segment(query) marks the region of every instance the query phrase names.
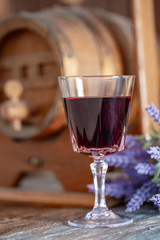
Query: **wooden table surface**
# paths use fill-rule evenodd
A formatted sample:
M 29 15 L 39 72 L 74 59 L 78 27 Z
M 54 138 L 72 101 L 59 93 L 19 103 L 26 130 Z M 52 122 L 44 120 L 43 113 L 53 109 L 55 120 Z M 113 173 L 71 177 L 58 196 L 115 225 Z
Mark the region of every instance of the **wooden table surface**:
M 27 239 L 36 240 L 52 240 L 50 239 L 59 240 L 95 240 L 93 239 L 100 240 L 104 239 L 113 240 L 135 240 L 133 239 L 142 240 L 160 240 L 160 215 L 153 207 L 147 206 L 144 207 L 140 210 L 134 213 L 125 214 L 134 218 L 134 222 L 127 227 L 116 228 L 88 229 L 77 228 L 71 227 L 67 225 L 67 219 L 83 213 L 87 211 L 87 209 L 73 208 L 48 208 L 11 205 L 0 205 L 0 239 L 19 240 Z M 124 214 L 124 208 L 114 208 L 114 212 L 115 211 L 119 213 Z

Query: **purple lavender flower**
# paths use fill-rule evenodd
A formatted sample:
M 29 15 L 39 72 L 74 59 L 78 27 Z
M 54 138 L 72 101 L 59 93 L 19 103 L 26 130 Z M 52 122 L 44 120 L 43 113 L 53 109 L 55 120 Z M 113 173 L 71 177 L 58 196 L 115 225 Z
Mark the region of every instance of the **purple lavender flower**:
M 126 137 L 125 144 L 127 148 L 132 149 L 134 146 L 135 148 L 135 146 L 137 143 L 136 138 L 132 135 L 127 135 Z
M 126 186 L 124 195 L 126 203 L 127 202 L 132 198 L 132 197 L 135 191 L 135 189 L 133 181 L 129 180 L 128 179 L 128 184 Z
M 105 188 L 105 195 L 108 195 L 112 197 L 119 198 L 123 197 L 125 195 L 125 191 L 127 183 L 127 180 L 120 178 L 122 179 L 117 179 L 113 181 L 109 182 L 111 183 L 106 183 Z
M 160 194 L 156 194 L 154 195 L 150 198 L 150 202 L 151 200 L 157 208 L 158 206 L 159 213 L 160 211 Z
M 132 212 L 140 208 L 141 204 L 142 206 L 143 204 L 152 193 L 153 195 L 156 191 L 156 185 L 150 181 L 145 183 L 144 183 L 141 188 L 138 189 L 130 200 L 127 205 L 126 212 Z
M 154 147 L 149 147 L 151 148 L 147 151 L 150 155 L 150 157 L 155 159 L 160 160 L 160 148 L 157 146 L 152 146 Z
M 128 166 L 125 170 L 124 168 L 124 172 L 129 178 L 132 182 L 132 183 L 136 189 L 142 186 L 143 183 L 144 185 L 144 183 L 149 181 L 150 179 L 151 181 L 151 177 L 147 175 L 142 175 L 138 174 L 133 165 L 133 167 Z
M 115 152 L 115 154 L 108 156 L 105 158 L 105 161 L 108 165 L 116 167 L 122 167 L 124 168 L 128 166 L 129 165 L 134 165 L 135 163 L 135 159 L 131 157 L 126 156 L 122 154 L 116 154 Z
M 147 153 L 143 148 L 144 142 L 142 141 L 137 140 L 137 137 L 131 135 L 127 135 L 126 140 L 126 149 L 123 151 L 122 152 L 123 155 L 134 158 L 135 159 L 139 159 L 140 157 L 141 161 L 146 161 L 148 153 L 147 155 Z M 120 152 L 119 154 L 121 154 Z
M 155 107 L 153 103 L 149 106 L 149 104 L 146 109 L 146 110 L 151 118 L 157 123 L 160 128 L 160 111 Z
M 142 162 L 139 163 L 134 167 L 138 174 L 146 175 L 153 176 L 155 171 L 156 167 L 154 164 L 146 163 L 140 163 Z

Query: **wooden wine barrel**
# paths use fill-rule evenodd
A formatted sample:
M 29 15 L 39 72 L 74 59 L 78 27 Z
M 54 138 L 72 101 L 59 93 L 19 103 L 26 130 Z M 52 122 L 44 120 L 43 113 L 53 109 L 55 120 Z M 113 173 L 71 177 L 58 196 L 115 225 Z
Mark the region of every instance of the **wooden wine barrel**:
M 41 135 L 52 134 L 62 128 L 66 123 L 62 104 L 60 100 L 61 96 L 59 90 L 57 77 L 61 75 L 97 75 L 101 74 L 106 75 L 134 74 L 133 53 L 133 36 L 130 23 L 128 19 L 121 21 L 122 17 L 102 10 L 96 10 L 92 11 L 84 8 L 64 8 L 55 8 L 33 13 L 24 12 L 16 15 L 6 20 L 0 24 L 0 132 L 12 138 L 21 139 L 32 138 Z M 123 30 L 127 28 L 128 34 Z M 18 89 L 15 94 L 15 89 Z

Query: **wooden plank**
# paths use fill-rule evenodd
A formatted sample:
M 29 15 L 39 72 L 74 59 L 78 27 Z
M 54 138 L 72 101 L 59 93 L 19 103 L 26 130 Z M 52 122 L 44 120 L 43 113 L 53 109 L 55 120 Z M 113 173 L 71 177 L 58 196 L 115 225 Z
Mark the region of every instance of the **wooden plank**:
M 93 207 L 94 203 L 94 194 L 84 193 L 69 192 L 59 193 L 45 193 L 41 192 L 25 191 L 21 189 L 15 188 L 0 188 L 0 203 L 24 204 L 37 206 L 58 207 L 85 207 L 90 208 L 88 207 Z M 107 197 L 107 203 L 109 207 L 117 205 L 117 204 L 121 201 L 113 198 Z
M 50 240 L 54 239 L 55 240 L 83 240 L 81 239 L 90 240 L 96 239 L 99 240 L 107 240 L 105 239 L 114 240 L 149 240 L 153 239 L 155 240 L 159 240 L 160 224 L 159 225 L 160 216 L 156 210 L 150 207 L 144 207 L 138 211 L 134 213 L 124 213 L 124 208 L 115 208 L 114 211 L 124 215 L 133 216 L 134 222 L 130 225 L 125 227 L 117 228 L 89 229 L 77 228 L 71 227 L 67 225 L 67 220 L 79 215 L 84 214 L 88 211 L 86 209 L 64 208 L 37 208 L 22 206 L 14 206 L 10 205 L 4 206 L 0 205 L 0 239 L 4 239 L 9 240 L 13 239 L 16 240 L 30 239 L 35 240 L 43 240 L 45 239 Z
M 138 73 L 137 76 L 139 82 L 140 96 L 140 108 L 142 115 L 142 129 L 143 133 L 149 132 L 151 128 L 150 119 L 146 114 L 145 107 L 152 102 L 158 107 L 160 106 L 159 92 L 160 85 L 159 80 L 158 57 L 158 51 L 157 46 L 155 26 L 154 11 L 153 0 L 132 0 L 133 17 L 136 45 L 136 49 Z
M 53 193 L 49 193 L 37 192 L 20 190 L 15 188 L 0 188 L 0 203 L 8 203 L 17 204 L 17 203 L 30 205 L 41 206 L 55 207 L 59 206 L 63 207 L 65 206 L 84 207 L 92 207 L 94 202 L 94 196 L 93 194 L 81 193 Z

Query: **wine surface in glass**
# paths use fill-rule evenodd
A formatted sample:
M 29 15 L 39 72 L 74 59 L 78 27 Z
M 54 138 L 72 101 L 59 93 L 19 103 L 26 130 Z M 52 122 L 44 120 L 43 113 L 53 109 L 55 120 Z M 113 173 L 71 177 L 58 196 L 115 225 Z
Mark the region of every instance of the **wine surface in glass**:
M 122 138 L 125 134 L 125 130 L 129 112 L 131 97 L 127 96 L 128 97 L 102 97 L 104 98 L 96 97 L 90 97 L 68 98 L 64 98 L 64 105 L 66 113 L 70 134 L 73 147 L 74 151 L 91 154 L 99 153 L 105 155 L 105 156 L 110 154 L 113 152 L 118 150 L 122 142 Z

